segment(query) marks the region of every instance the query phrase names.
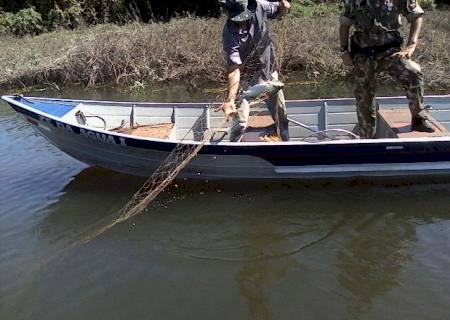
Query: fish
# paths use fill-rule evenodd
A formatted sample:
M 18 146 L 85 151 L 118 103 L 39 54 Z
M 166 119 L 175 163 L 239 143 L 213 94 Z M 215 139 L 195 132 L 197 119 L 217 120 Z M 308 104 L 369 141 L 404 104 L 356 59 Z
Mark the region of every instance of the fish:
M 230 138 L 230 142 L 237 142 L 241 140 L 247 128 L 250 111 L 250 104 L 247 99 L 243 99 L 240 104 L 239 109 L 235 113 L 230 116 L 231 121 L 229 122 L 228 131 Z
M 265 94 L 271 94 L 276 92 L 280 90 L 284 87 L 284 83 L 277 81 L 268 81 L 263 83 L 262 83 L 252 86 L 246 90 L 243 91 L 242 94 L 243 99 L 251 100 L 259 97 L 260 95 Z

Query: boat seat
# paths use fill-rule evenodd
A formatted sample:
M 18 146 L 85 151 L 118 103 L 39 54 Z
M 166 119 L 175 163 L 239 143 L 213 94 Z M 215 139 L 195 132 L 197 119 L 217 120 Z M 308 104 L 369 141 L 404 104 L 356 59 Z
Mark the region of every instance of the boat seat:
M 410 138 L 433 137 L 449 136 L 449 133 L 442 124 L 429 114 L 428 113 L 428 118 L 436 130 L 432 133 L 413 131 L 411 129 L 411 114 L 409 108 L 392 108 L 382 109 L 378 110 L 377 138 Z

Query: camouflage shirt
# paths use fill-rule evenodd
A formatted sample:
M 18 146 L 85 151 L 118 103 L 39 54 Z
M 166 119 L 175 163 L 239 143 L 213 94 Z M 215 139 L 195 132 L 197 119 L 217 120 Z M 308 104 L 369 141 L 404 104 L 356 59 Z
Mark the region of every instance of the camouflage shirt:
M 409 22 L 413 22 L 417 17 L 421 16 L 424 12 L 416 0 L 343 0 L 343 8 L 340 20 L 341 24 L 349 26 L 354 25 L 355 29 L 353 40 L 356 44 L 363 48 L 369 47 L 382 46 L 395 42 L 401 42 L 400 28 L 401 26 L 401 15 L 405 16 Z

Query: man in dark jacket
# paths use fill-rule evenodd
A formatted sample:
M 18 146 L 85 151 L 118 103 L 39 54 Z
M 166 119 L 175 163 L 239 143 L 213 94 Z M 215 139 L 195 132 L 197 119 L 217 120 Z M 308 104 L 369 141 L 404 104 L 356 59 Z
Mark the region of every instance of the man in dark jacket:
M 229 16 L 223 30 L 223 47 L 226 57 L 227 64 L 228 98 L 218 109 L 224 112 L 228 116 L 236 111 L 236 102 L 240 88 L 247 88 L 259 83 L 278 80 L 278 66 L 275 59 L 274 45 L 269 35 L 267 24 L 267 18 L 273 19 L 289 12 L 291 6 L 289 2 L 285 0 L 278 2 L 271 2 L 264 0 L 218 0 Z M 288 122 L 283 90 L 271 95 L 267 105 L 278 128 L 280 138 L 284 141 L 289 140 Z

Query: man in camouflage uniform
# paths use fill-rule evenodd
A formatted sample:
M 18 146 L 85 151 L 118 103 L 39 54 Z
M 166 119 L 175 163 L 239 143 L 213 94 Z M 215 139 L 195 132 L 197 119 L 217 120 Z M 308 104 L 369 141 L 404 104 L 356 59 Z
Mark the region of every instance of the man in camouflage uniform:
M 240 113 L 236 113 L 236 102 L 240 88 L 247 88 L 259 83 L 278 80 L 278 68 L 275 58 L 274 45 L 269 35 L 267 23 L 268 18 L 273 19 L 289 12 L 291 5 L 287 0 L 278 1 L 256 0 L 219 0 L 219 4 L 224 8 L 228 18 L 223 30 L 223 48 L 225 53 L 227 65 L 228 95 L 226 101 L 216 110 L 224 112 L 227 118 L 233 114 L 237 114 L 239 122 L 246 123 L 247 119 Z M 286 110 L 284 95 L 282 90 L 278 90 L 276 94 L 272 94 L 267 104 L 269 110 L 276 124 L 280 137 L 284 141 L 289 140 L 289 123 Z
M 412 130 L 427 132 L 433 132 L 434 128 L 427 119 L 427 113 L 424 108 L 423 101 L 423 75 L 419 65 L 410 59 L 416 48 L 423 18 L 424 11 L 415 0 L 344 0 L 343 9 L 340 21 L 340 30 L 341 56 L 344 64 L 348 66 L 354 66 L 354 74 L 356 83 L 355 92 L 359 125 L 361 138 L 375 138 L 376 130 L 377 104 L 375 98 L 375 92 L 378 74 L 383 71 L 387 72 L 405 88 L 412 117 Z M 403 40 L 400 34 L 401 20 L 401 15 L 405 16 L 411 27 L 407 45 L 402 49 Z M 351 38 L 351 45 L 349 49 L 349 32 L 352 25 L 356 28 Z

